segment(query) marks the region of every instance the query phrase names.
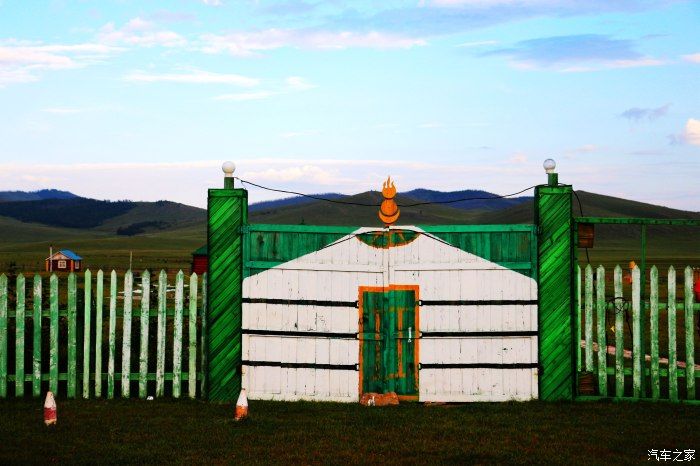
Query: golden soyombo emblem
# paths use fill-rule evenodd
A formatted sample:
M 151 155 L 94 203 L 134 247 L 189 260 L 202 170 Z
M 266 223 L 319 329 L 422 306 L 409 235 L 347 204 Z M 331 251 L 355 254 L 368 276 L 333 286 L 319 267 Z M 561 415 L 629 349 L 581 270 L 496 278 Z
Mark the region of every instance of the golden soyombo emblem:
M 394 182 L 388 177 L 386 181 L 383 183 L 382 194 L 384 198 L 380 206 L 380 209 L 378 213 L 379 219 L 388 227 L 395 223 L 399 217 L 400 213 L 400 209 L 394 200 L 397 192 Z

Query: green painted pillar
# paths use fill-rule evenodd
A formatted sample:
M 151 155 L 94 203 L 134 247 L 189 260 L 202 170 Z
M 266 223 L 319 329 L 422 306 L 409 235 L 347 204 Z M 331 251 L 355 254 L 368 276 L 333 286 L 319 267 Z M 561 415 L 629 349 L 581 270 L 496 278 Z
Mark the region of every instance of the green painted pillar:
M 572 186 L 560 186 L 553 166 L 548 169 L 548 185 L 538 186 L 535 191 L 535 220 L 537 225 L 538 237 L 539 365 L 539 397 L 543 400 L 572 400 L 575 393 L 575 374 L 576 362 L 574 340 L 575 313 L 573 296 L 574 276 L 574 256 L 572 206 Z
M 248 203 L 246 190 L 234 188 L 232 174 L 235 167 L 228 161 L 222 168 L 226 174 L 224 189 L 208 189 L 208 265 L 207 346 L 208 366 L 206 372 L 208 392 L 207 396 L 210 401 L 235 401 L 241 388 L 241 366 L 242 344 L 241 332 L 242 316 L 243 246 L 242 228 L 247 224 Z

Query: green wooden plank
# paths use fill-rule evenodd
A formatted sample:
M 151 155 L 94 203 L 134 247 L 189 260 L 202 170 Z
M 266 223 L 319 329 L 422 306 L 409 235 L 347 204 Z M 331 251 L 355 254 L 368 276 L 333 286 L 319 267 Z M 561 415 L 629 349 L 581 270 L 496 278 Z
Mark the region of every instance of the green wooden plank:
M 607 359 L 606 324 L 605 312 L 606 308 L 605 291 L 605 271 L 602 265 L 597 268 L 596 281 L 596 297 L 597 304 L 596 308 L 597 322 L 597 335 L 598 351 L 597 355 L 598 367 L 598 380 L 599 394 L 602 396 L 607 396 Z
M 589 263 L 585 269 L 585 342 L 585 368 L 587 372 L 593 372 L 593 274 L 591 265 Z
M 95 370 L 94 374 L 95 384 L 95 397 L 102 397 L 102 343 L 103 321 L 103 287 L 104 275 L 102 270 L 99 270 L 96 277 L 96 310 L 95 329 Z
M 643 356 L 641 346 L 641 309 L 640 268 L 635 266 L 632 271 L 632 324 L 633 346 L 633 396 L 637 398 L 641 397 L 642 377 L 642 360 Z
M 139 397 L 143 399 L 147 397 L 147 384 L 148 362 L 148 339 L 149 327 L 150 305 L 150 271 L 144 270 L 141 275 L 142 283 L 140 329 L 140 345 L 139 368 Z
M 116 316 L 117 294 L 117 278 L 116 271 L 111 271 L 110 284 L 110 300 L 109 319 L 108 362 L 107 385 L 107 399 L 114 399 L 115 377 L 115 364 L 116 342 Z
M 165 271 L 161 270 L 159 277 L 158 294 L 157 346 L 156 363 L 156 397 L 162 397 L 164 393 L 165 354 L 166 340 L 166 331 L 165 333 L 166 317 L 165 313 L 166 305 L 167 275 Z
M 581 268 L 578 264 L 576 267 L 576 305 L 575 303 L 576 311 L 576 350 L 577 372 L 582 372 L 582 359 L 581 344 L 582 334 L 581 319 L 582 321 L 581 304 L 582 291 L 581 282 Z
M 83 344 L 83 379 L 82 381 L 83 395 L 84 400 L 90 398 L 90 364 L 91 342 L 91 312 L 92 290 L 92 275 L 89 269 L 84 272 L 84 321 Z
M 657 400 L 660 396 L 659 354 L 659 310 L 658 301 L 659 297 L 658 292 L 658 270 L 656 266 L 652 266 L 650 273 L 650 333 L 651 355 L 651 379 L 652 399 Z
M 68 398 L 75 398 L 77 390 L 77 304 L 76 300 L 77 296 L 77 285 L 76 274 L 71 272 L 68 277 L 68 334 L 67 339 L 68 373 L 67 394 Z
M 669 370 L 669 398 L 673 401 L 678 401 L 678 383 L 677 370 L 671 370 L 677 368 L 677 353 L 676 330 L 676 272 L 673 266 L 670 266 L 668 274 L 668 303 L 667 312 L 668 320 Z
M 130 269 L 125 273 L 124 280 L 124 303 L 122 341 L 122 369 L 121 392 L 122 398 L 129 398 L 130 394 L 130 383 L 128 375 L 130 374 L 131 350 L 132 305 L 133 291 L 133 275 Z
M 535 216 L 537 220 L 538 298 L 539 360 L 541 368 L 539 375 L 539 395 L 542 400 L 571 400 L 575 393 L 575 381 L 576 361 L 574 345 L 575 334 L 574 311 L 574 273 L 572 233 L 572 190 L 570 186 L 537 186 L 535 194 Z
M 694 299 L 693 286 L 693 271 L 691 267 L 687 265 L 684 275 L 685 281 L 684 285 L 685 311 L 685 316 L 684 320 L 685 326 L 686 356 L 686 370 L 687 400 L 695 400 L 695 376 L 694 347 L 694 316 L 693 303 Z
M 188 326 L 189 333 L 188 338 L 188 396 L 193 399 L 196 397 L 196 369 L 197 339 L 196 329 L 197 323 L 197 309 L 198 287 L 198 277 L 195 272 L 190 276 L 189 293 L 189 303 Z
M 8 337 L 7 333 L 8 319 L 8 280 L 6 274 L 0 274 L 0 398 L 7 398 L 7 390 L 8 376 L 7 372 L 8 362 Z
M 33 347 L 33 363 L 32 386 L 32 393 L 35 398 L 40 397 L 41 393 L 41 347 L 42 325 L 42 278 L 39 274 L 35 274 L 34 278 L 33 293 Z
M 207 311 L 208 299 L 207 295 L 208 291 L 208 274 L 204 272 L 202 279 L 202 299 L 200 341 L 200 370 L 201 374 L 200 383 L 200 395 L 203 397 L 207 397 L 208 361 L 207 356 L 208 352 L 207 347 L 207 338 L 208 334 L 207 321 L 208 312 Z
M 59 349 L 59 307 L 58 300 L 59 296 L 58 289 L 58 277 L 53 273 L 50 278 L 50 341 L 49 345 L 50 353 L 50 362 L 49 366 L 50 376 L 49 390 L 53 392 L 56 397 L 58 394 L 58 383 L 59 373 L 58 369 Z
M 239 189 L 224 189 L 222 190 L 209 190 L 208 211 L 209 282 L 208 329 L 209 335 L 207 343 L 208 359 L 208 399 L 215 401 L 235 401 L 240 391 L 241 383 L 241 342 L 243 259 L 243 243 L 246 236 L 241 230 L 247 223 L 247 191 Z M 262 259 L 283 260 L 282 253 L 292 253 L 298 258 L 301 251 L 281 251 L 274 242 L 266 246 Z M 257 261 L 257 256 L 249 258 Z
M 183 335 L 182 322 L 183 319 L 184 275 L 181 269 L 176 276 L 175 303 L 175 313 L 173 329 L 173 398 L 179 398 L 181 394 L 181 375 L 182 369 L 181 365 L 182 357 L 182 333 Z
M 24 379 L 25 375 L 24 368 L 25 344 L 25 279 L 23 274 L 19 274 L 16 279 L 16 305 L 15 324 L 16 328 L 15 357 L 15 397 L 24 397 Z
M 624 316 L 623 297 L 622 270 L 620 266 L 616 265 L 614 272 L 614 286 L 615 336 L 615 345 L 616 349 L 615 360 L 615 383 L 616 391 L 615 396 L 619 398 L 624 396 L 624 386 L 625 382 L 624 373 L 624 331 L 623 320 Z

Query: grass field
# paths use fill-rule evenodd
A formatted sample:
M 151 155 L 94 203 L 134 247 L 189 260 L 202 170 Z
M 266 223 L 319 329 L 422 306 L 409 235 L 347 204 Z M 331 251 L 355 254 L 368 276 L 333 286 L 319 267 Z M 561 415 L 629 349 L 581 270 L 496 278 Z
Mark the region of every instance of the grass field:
M 415 403 L 385 408 L 367 408 L 353 404 L 315 403 L 251 402 L 251 419 L 239 424 L 232 420 L 232 406 L 195 401 L 59 401 L 57 427 L 48 428 L 43 425 L 41 402 L 37 400 L 0 401 L 0 463 L 171 463 L 222 464 L 226 463 L 351 464 L 361 463 L 400 464 L 450 463 L 473 464 L 533 463 L 626 464 L 648 463 L 648 449 L 700 449 L 700 406 L 634 403 L 546 403 L 542 402 L 427 406 Z

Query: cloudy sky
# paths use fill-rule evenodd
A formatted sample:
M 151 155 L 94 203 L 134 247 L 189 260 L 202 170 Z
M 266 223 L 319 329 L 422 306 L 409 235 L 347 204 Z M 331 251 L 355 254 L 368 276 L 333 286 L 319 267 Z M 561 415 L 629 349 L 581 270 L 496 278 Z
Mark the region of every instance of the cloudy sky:
M 233 159 L 240 177 L 263 185 L 306 192 L 357 192 L 379 188 L 387 174 L 396 179 L 399 191 L 420 187 L 442 190 L 479 188 L 505 194 L 545 181 L 541 163 L 546 157 L 556 158 L 561 181 L 580 189 L 698 211 L 700 204 L 700 2 L 678 0 L 524 0 L 306 1 L 198 0 L 89 2 L 0 0 L 0 190 L 57 188 L 100 199 L 171 200 L 204 207 L 207 188 L 222 186 L 221 162 Z M 251 201 L 273 198 L 280 195 L 251 189 Z

